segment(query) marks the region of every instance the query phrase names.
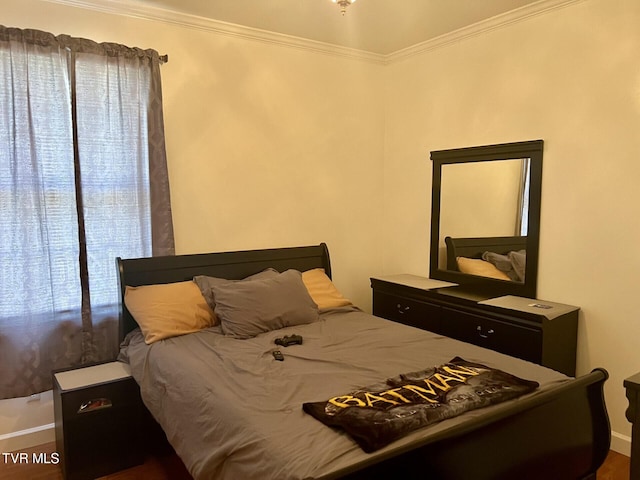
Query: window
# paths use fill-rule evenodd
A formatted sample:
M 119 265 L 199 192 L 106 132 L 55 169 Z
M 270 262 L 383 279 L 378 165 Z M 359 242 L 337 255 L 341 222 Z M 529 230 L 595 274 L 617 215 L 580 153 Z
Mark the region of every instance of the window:
M 117 349 L 116 322 L 118 296 L 115 257 L 135 257 L 174 253 L 164 141 L 159 74 L 159 58 L 156 52 L 33 31 L 0 27 L 0 264 L 0 365 L 0 398 L 27 395 L 50 387 L 50 369 L 111 358 Z M 25 389 L 24 376 L 37 378 Z

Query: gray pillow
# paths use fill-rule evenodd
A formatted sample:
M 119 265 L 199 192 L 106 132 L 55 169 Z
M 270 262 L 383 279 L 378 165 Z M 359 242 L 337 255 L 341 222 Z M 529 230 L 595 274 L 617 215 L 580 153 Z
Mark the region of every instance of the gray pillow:
M 524 249 L 519 251 L 511 251 L 506 255 L 499 254 L 494 252 L 487 251 L 482 254 L 482 259 L 491 263 L 496 266 L 499 270 L 503 272 L 513 281 L 520 282 L 524 282 L 526 259 L 526 252 Z
M 499 270 L 507 274 L 512 280 L 514 279 L 510 273 L 512 269 L 512 264 L 509 258 L 505 255 L 504 255 L 489 251 L 487 251 L 482 254 L 482 259 L 491 263 Z
M 279 275 L 279 272 L 272 268 L 269 268 L 250 276 L 242 280 L 231 280 L 215 277 L 206 276 L 202 275 L 193 277 L 193 280 L 198 286 L 207 303 L 212 310 L 215 310 L 215 302 L 211 288 L 216 285 L 219 285 L 224 283 L 244 281 L 248 280 L 266 278 L 271 278 Z
M 301 273 L 295 270 L 288 270 L 270 278 L 262 278 L 233 282 L 229 282 L 213 285 L 211 289 L 215 300 L 215 312 L 221 322 L 222 332 L 226 335 L 242 339 L 251 338 L 259 334 L 286 327 L 311 323 L 319 319 L 317 306 L 312 299 L 303 283 Z
M 526 259 L 526 250 L 522 250 L 518 251 L 513 251 L 508 253 L 508 256 L 512 263 L 514 271 L 517 273 L 519 281 L 523 282 L 525 281 Z

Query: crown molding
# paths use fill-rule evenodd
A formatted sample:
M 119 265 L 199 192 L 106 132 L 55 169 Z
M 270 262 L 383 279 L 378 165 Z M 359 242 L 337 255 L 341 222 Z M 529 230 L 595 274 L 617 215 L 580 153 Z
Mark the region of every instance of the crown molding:
M 419 54 L 446 46 L 500 28 L 571 5 L 585 0 L 540 0 L 540 1 L 524 6 L 509 12 L 504 13 L 434 38 L 392 53 L 385 57 L 385 64 L 394 63 Z
M 182 27 L 212 32 L 217 34 L 310 51 L 318 53 L 351 58 L 381 64 L 385 64 L 385 56 L 383 55 L 356 49 L 255 28 L 221 21 L 199 16 L 177 12 L 148 5 L 135 4 L 126 0 L 41 0 L 46 2 L 81 8 L 99 12 L 147 20 L 157 21 Z
M 217 34 L 310 51 L 323 54 L 345 57 L 380 64 L 390 64 L 429 51 L 433 50 L 521 21 L 585 0 L 542 0 L 437 37 L 389 54 L 385 55 L 279 33 L 188 14 L 181 13 L 148 5 L 135 4 L 128 0 L 41 0 L 46 2 L 87 9 L 100 12 L 128 17 L 162 22 L 183 27 L 212 32 Z

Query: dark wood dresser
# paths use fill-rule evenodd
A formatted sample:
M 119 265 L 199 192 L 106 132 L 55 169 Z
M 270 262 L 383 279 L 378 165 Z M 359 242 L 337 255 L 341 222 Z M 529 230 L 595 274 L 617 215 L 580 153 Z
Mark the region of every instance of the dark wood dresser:
M 452 288 L 443 282 L 408 274 L 371 277 L 371 286 L 373 290 L 373 314 L 385 318 L 494 350 L 551 368 L 571 376 L 575 376 L 578 320 L 579 307 L 532 299 L 509 296 L 493 298 Z

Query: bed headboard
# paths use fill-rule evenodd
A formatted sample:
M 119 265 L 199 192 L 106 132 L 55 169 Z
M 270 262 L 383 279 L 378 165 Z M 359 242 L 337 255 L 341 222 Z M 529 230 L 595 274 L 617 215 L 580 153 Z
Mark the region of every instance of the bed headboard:
M 128 259 L 116 258 L 118 271 L 120 298 L 119 341 L 123 340 L 126 334 L 138 326 L 124 304 L 125 286 L 135 286 L 170 283 L 190 280 L 197 275 L 203 275 L 234 280 L 241 279 L 269 268 L 273 268 L 281 272 L 290 269 L 304 271 L 316 268 L 324 268 L 326 274 L 331 278 L 331 269 L 328 248 L 324 242 L 319 245 L 268 249 L 155 257 Z
M 489 251 L 501 254 L 506 254 L 511 251 L 526 250 L 527 237 L 521 236 L 512 236 L 510 237 L 490 237 L 468 238 L 458 238 L 446 237 L 445 242 L 447 249 L 447 270 L 458 271 L 456 257 L 476 258 L 481 258 L 484 252 Z

